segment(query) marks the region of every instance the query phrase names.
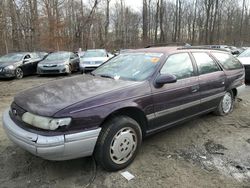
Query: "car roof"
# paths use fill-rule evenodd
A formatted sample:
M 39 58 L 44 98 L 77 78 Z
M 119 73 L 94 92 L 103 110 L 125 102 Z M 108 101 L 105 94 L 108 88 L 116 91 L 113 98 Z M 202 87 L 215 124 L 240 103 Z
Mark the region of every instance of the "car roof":
M 228 53 L 227 51 L 218 49 L 206 48 L 195 48 L 187 47 L 173 46 L 169 47 L 170 46 L 166 47 L 158 47 L 135 49 L 130 49 L 123 53 L 135 53 L 139 52 L 148 53 L 158 53 L 171 54 L 181 52 L 217 52 Z
M 107 51 L 104 49 L 90 49 L 86 50 L 86 52 L 89 51 Z
M 134 49 L 129 49 L 125 51 L 125 53 L 128 52 L 136 52 L 151 53 L 162 53 L 167 54 L 171 53 L 175 51 L 178 51 L 176 50 L 180 47 L 174 46 L 170 47 L 152 47 L 148 48 Z

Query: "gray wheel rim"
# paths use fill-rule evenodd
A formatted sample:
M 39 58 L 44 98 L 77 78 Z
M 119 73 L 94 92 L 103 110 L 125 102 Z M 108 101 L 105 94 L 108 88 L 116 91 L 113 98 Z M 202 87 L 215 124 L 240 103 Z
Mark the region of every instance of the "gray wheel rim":
M 224 96 L 222 102 L 222 109 L 224 113 L 229 113 L 231 109 L 232 105 L 232 97 L 230 93 L 228 91 Z
M 115 135 L 112 140 L 110 147 L 110 156 L 113 162 L 117 164 L 122 164 L 127 162 L 133 155 L 136 149 L 138 140 L 136 133 L 131 127 L 126 127 L 121 129 L 115 134 Z
M 18 78 L 22 78 L 23 76 L 23 71 L 19 68 L 17 68 L 16 71 L 16 77 Z

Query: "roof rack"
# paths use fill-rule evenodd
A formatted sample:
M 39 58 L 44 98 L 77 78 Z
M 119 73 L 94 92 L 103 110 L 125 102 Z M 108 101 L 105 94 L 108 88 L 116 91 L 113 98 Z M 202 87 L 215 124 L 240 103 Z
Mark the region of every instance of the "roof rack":
M 214 50 L 219 51 L 230 52 L 228 50 L 220 48 L 214 48 L 207 46 L 185 46 L 187 47 L 182 47 L 178 48 L 178 50 L 193 49 L 209 50 Z
M 164 43 L 150 44 L 144 48 L 158 47 L 169 46 L 192 46 L 190 44 L 181 42 L 167 42 L 169 43 Z

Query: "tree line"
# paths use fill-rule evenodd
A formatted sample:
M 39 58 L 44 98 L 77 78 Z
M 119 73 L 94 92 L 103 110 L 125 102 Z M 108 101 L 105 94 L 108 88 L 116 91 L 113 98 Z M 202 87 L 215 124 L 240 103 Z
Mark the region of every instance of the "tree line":
M 151 44 L 174 42 L 182 42 L 189 43 L 193 45 L 208 44 L 224 44 L 240 46 L 250 46 L 250 8 L 248 0 L 141 0 L 141 7 L 140 11 L 135 9 L 124 0 L 89 0 L 85 1 L 81 0 L 1 0 L 0 3 L 0 54 L 15 51 L 34 51 L 43 50 L 47 51 L 62 50 L 66 50 L 75 51 L 79 48 L 85 49 L 94 48 L 106 48 L 110 50 L 142 47 Z

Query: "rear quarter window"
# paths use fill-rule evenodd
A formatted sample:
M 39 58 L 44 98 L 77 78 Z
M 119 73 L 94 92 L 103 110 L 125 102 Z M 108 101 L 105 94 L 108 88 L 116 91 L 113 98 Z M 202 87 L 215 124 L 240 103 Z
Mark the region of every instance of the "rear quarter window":
M 217 52 L 212 52 L 211 54 L 216 58 L 223 67 L 226 70 L 230 70 L 239 69 L 243 68 L 242 64 L 233 56 L 230 54 L 223 53 Z

